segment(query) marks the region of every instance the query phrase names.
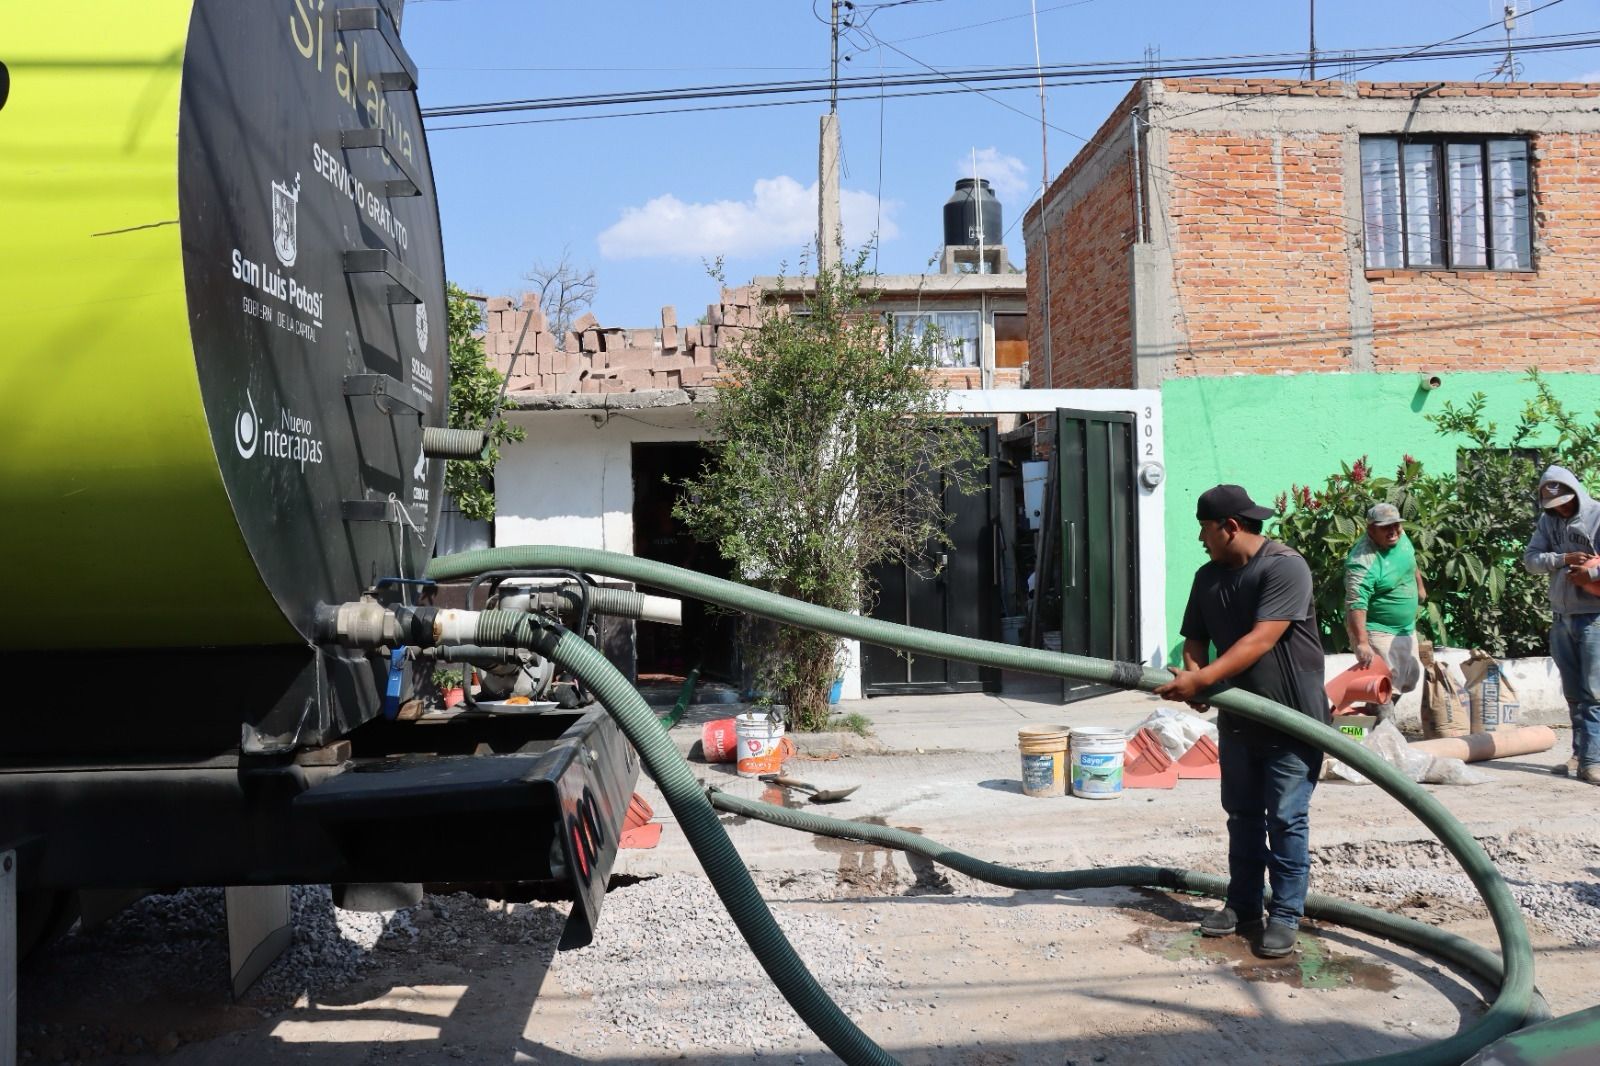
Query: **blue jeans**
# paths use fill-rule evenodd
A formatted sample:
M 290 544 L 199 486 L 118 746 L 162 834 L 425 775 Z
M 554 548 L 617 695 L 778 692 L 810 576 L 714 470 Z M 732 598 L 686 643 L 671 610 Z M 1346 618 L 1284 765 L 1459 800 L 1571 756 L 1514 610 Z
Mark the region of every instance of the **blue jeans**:
M 1263 911 L 1263 878 L 1269 879 L 1273 895 L 1268 918 L 1296 929 L 1302 915 L 1309 882 L 1308 812 L 1310 799 L 1323 762 L 1320 751 L 1279 733 L 1235 733 L 1223 728 L 1219 735 L 1222 805 L 1228 816 L 1229 856 L 1229 884 L 1226 902 L 1244 922 L 1253 921 Z
M 1551 653 L 1559 672 L 1572 726 L 1574 755 L 1582 768 L 1600 763 L 1600 614 L 1566 615 L 1557 614 L 1550 635 Z

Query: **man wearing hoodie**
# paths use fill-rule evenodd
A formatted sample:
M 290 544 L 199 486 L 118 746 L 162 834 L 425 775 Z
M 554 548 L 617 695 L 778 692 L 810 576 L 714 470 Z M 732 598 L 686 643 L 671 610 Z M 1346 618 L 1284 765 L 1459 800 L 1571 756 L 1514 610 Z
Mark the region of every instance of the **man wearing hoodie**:
M 1596 554 L 1600 538 L 1600 504 L 1592 499 L 1575 476 L 1564 467 L 1552 465 L 1542 475 L 1537 495 L 1541 512 L 1524 557 L 1525 567 L 1532 573 L 1549 575 L 1549 593 L 1553 615 L 1549 647 L 1561 677 L 1572 726 L 1573 758 L 1555 769 L 1557 773 L 1579 775 L 1585 782 L 1600 785 L 1600 597 L 1579 586 L 1600 579 L 1600 558 Z

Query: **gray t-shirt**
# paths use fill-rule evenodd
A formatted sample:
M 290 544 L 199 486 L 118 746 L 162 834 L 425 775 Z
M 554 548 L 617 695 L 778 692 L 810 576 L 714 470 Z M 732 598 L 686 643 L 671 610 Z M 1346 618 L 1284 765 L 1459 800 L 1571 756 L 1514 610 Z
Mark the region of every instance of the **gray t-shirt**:
M 1292 623 L 1272 649 L 1248 669 L 1225 682 L 1300 711 L 1325 724 L 1331 720 L 1330 707 L 1324 691 L 1324 655 L 1318 632 L 1310 568 L 1298 551 L 1268 539 L 1244 566 L 1233 570 L 1211 561 L 1197 570 L 1181 628 L 1184 638 L 1210 641 L 1220 657 L 1260 621 L 1287 620 Z M 1252 721 L 1224 711 L 1219 714 L 1219 727 L 1249 733 L 1266 730 Z

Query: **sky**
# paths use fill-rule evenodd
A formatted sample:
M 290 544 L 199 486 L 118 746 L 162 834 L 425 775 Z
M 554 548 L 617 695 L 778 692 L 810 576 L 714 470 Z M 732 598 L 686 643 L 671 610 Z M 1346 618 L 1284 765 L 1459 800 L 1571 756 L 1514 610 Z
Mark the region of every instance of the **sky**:
M 680 321 L 693 322 L 718 295 L 706 265 L 720 259 L 728 284 L 802 268 L 815 237 L 819 121 L 828 104 L 807 93 L 802 104 L 734 108 L 773 96 L 433 119 L 427 125 L 450 280 L 490 295 L 522 293 L 527 271 L 563 260 L 595 272 L 599 291 L 593 310 L 604 326 L 644 327 L 657 323 L 662 305 L 675 305 Z M 418 69 L 423 109 L 497 101 L 828 78 L 828 0 L 463 0 L 407 0 L 402 36 Z M 1058 174 L 1128 90 L 1122 82 L 1049 87 L 1043 139 L 1037 85 L 992 92 L 839 100 L 845 242 L 853 248 L 879 238 L 867 265 L 887 274 L 932 270 L 942 247 L 942 206 L 960 177 L 987 177 L 1002 204 L 1005 243 L 1015 264 L 1025 260 L 1019 220 L 1040 190 L 1046 152 L 1050 176 Z M 1305 51 L 1309 0 L 1036 0 L 1039 56 L 1044 64 L 1160 60 Z M 927 76 L 936 80 L 963 67 L 1032 65 L 1036 48 L 1029 0 L 857 0 L 855 20 L 866 24 L 841 39 L 841 77 Z M 1316 5 L 1318 53 L 1433 44 L 1499 20 L 1505 0 L 1324 0 Z M 1600 0 L 1561 0 L 1519 18 L 1515 37 L 1600 32 Z M 1363 80 L 1474 80 L 1492 72 L 1496 57 L 1386 63 L 1358 75 Z M 1600 49 L 1524 53 L 1520 80 L 1600 80 Z M 699 106 L 710 111 L 617 117 L 617 113 Z M 1467 40 L 1505 41 L 1498 27 Z M 1524 13 L 1551 0 L 1517 0 Z

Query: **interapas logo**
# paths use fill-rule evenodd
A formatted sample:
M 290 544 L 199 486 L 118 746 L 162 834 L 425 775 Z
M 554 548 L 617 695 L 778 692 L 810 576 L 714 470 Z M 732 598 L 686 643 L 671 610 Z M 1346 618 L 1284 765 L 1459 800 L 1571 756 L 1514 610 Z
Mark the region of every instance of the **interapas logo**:
M 259 418 L 251 396 L 247 388 L 246 393 L 248 410 L 240 410 L 235 419 L 235 445 L 242 458 L 249 459 L 255 455 L 259 441 Z
M 279 262 L 286 268 L 294 266 L 297 258 L 297 241 L 298 235 L 297 210 L 301 184 L 300 176 L 297 172 L 292 189 L 283 182 L 272 181 L 272 212 L 273 246 Z

